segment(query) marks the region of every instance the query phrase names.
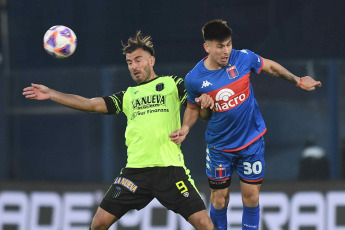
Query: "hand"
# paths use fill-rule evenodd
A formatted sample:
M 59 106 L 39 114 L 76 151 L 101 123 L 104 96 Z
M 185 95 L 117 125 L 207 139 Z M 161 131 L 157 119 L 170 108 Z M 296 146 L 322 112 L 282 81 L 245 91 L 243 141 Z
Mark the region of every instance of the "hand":
M 187 133 L 185 132 L 181 129 L 177 130 L 174 131 L 174 132 L 169 135 L 171 141 L 175 143 L 175 144 L 179 144 L 183 142 L 185 140 Z
M 49 96 L 50 89 L 47 87 L 43 85 L 40 85 L 31 83 L 31 86 L 23 89 L 23 96 L 24 94 L 26 98 L 30 99 L 41 100 L 45 100 L 50 99 L 50 94 Z
M 202 108 L 200 109 L 208 108 L 213 109 L 214 105 L 214 101 L 213 101 L 212 97 L 207 94 L 202 94 L 200 97 L 196 98 L 195 99 L 196 103 Z
M 298 82 L 298 86 L 302 89 L 308 91 L 316 90 L 315 89 L 316 85 L 317 87 L 321 87 L 322 85 L 323 84 L 319 81 L 316 81 L 312 78 L 310 76 L 306 76 L 299 79 L 301 80 Z

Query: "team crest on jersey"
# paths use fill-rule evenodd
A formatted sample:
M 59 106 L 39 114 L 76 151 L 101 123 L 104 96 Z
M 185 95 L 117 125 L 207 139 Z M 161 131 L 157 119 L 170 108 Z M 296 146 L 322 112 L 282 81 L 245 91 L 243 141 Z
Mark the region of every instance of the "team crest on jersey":
M 230 67 L 226 69 L 226 73 L 227 72 L 229 78 L 232 79 L 233 79 L 239 76 L 239 74 L 237 70 L 236 66 L 230 66 Z
M 156 85 L 156 91 L 162 91 L 164 88 L 164 84 L 162 83 L 160 83 Z
M 218 178 L 222 178 L 226 176 L 226 168 L 224 167 L 221 166 L 223 165 L 219 165 L 220 167 L 215 168 L 215 177 Z

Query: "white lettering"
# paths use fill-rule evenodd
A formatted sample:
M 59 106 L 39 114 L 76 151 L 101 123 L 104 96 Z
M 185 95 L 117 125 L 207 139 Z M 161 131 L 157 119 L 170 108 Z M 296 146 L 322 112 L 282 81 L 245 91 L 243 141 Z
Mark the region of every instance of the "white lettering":
M 244 101 L 246 97 L 244 93 L 241 94 L 233 98 L 228 101 L 226 100 L 228 102 L 222 103 L 220 104 L 216 102 L 215 105 L 215 111 L 217 111 L 228 110 L 229 108 L 236 107 L 236 106 Z
M 35 191 L 28 193 L 21 191 L 2 191 L 0 194 L 0 229 L 6 229 L 6 227 L 11 227 L 17 230 L 88 230 L 91 223 L 95 208 L 99 203 L 101 198 L 102 192 L 67 192 L 60 195 L 59 193 L 50 191 Z M 329 229 L 336 230 L 345 230 L 340 211 L 345 207 L 345 191 L 330 191 L 325 194 L 321 192 L 299 192 L 292 194 L 290 200 L 288 194 L 284 192 L 262 192 L 260 195 L 261 224 L 260 228 L 274 229 L 281 230 L 286 228 L 291 230 L 304 228 L 308 227 L 317 230 Z M 147 207 L 139 211 L 130 211 L 117 222 L 111 226 L 109 230 L 113 230 L 125 228 L 147 229 L 154 230 L 171 230 L 176 229 L 191 230 L 194 228 L 184 218 L 176 214 L 171 211 L 167 211 L 155 198 Z M 228 228 L 235 230 L 241 230 L 242 214 L 242 200 L 240 192 L 232 193 L 228 209 Z M 259 171 L 259 164 L 251 167 L 247 167 L 253 171 Z M 201 194 L 205 202 L 204 194 Z
M 13 225 L 17 226 L 16 230 L 25 230 L 27 226 L 27 216 L 29 203 L 26 195 L 25 192 L 13 191 L 5 191 L 1 193 L 0 194 L 0 227 L 2 228 L 3 225 Z
M 65 193 L 63 199 L 64 205 L 63 210 L 64 216 L 63 225 L 62 229 L 67 230 L 88 230 L 89 228 L 90 221 L 92 218 L 91 208 L 94 203 L 94 198 L 92 193 L 78 193 Z M 83 225 L 85 226 L 76 226 L 77 225 Z
M 31 230 L 56 230 L 61 229 L 60 225 L 61 215 L 61 200 L 59 195 L 54 192 L 33 192 L 31 196 L 31 206 L 30 210 L 31 216 L 30 221 L 30 225 L 29 225 Z M 41 213 L 41 208 L 44 208 L 51 208 L 52 212 L 51 213 L 51 218 L 50 216 L 51 223 L 47 225 L 48 224 L 41 225 L 40 226 L 39 221 Z
M 142 217 L 141 212 L 140 212 L 136 210 L 131 210 L 133 211 L 130 211 L 119 220 L 119 224 L 121 224 L 121 226 L 128 227 L 132 227 L 132 228 L 139 225 L 142 220 Z
M 175 230 L 177 227 L 176 220 L 177 222 L 177 217 L 173 212 L 169 211 L 158 202 L 158 200 L 154 199 L 146 206 L 145 210 L 141 224 L 141 229 L 160 230 Z M 167 217 L 166 220 L 167 220 L 165 224 L 163 225 L 155 225 L 152 223 L 154 219 L 156 219 L 153 215 L 153 210 L 158 208 L 163 210 L 160 212 L 166 212 Z
M 327 207 L 328 212 L 327 213 L 327 229 L 338 230 L 344 230 L 345 228 L 345 226 L 337 226 L 337 217 L 344 218 L 344 214 L 342 215 L 338 215 L 337 212 L 337 208 L 340 207 L 345 207 L 345 192 L 343 191 L 332 191 L 327 193 L 326 198 L 328 202 L 326 203 L 328 204 Z
M 286 194 L 285 193 L 275 192 L 267 192 L 260 194 L 260 205 L 261 217 L 262 221 L 259 221 L 261 225 L 259 229 L 264 229 L 262 228 L 263 222 L 267 228 L 267 229 L 284 230 L 283 226 L 288 222 L 289 212 L 289 200 Z M 280 210 L 276 211 L 267 211 L 268 208 L 277 208 Z
M 319 192 L 298 192 L 292 197 L 291 204 L 291 218 L 289 226 L 289 230 L 300 229 L 300 227 L 304 227 L 308 226 L 309 227 L 313 226 L 317 230 L 325 230 L 325 223 L 324 219 L 325 213 L 325 201 L 323 195 Z M 308 209 L 313 209 L 311 211 Z M 302 210 L 307 209 L 309 210 Z

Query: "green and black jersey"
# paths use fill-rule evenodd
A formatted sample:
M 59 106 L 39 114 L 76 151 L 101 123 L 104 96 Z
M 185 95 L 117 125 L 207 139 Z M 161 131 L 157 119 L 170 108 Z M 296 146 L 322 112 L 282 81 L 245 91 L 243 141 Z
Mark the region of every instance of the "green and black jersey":
M 104 98 L 109 114 L 116 114 L 123 112 L 127 117 L 127 126 L 125 134 L 127 148 L 127 168 L 163 167 L 170 166 L 184 166 L 184 160 L 179 146 L 170 141 L 169 134 L 181 127 L 180 114 L 181 104 L 185 104 L 187 95 L 184 85 L 183 79 L 175 76 L 162 76 L 134 87 L 130 87 L 125 91 L 120 92 Z

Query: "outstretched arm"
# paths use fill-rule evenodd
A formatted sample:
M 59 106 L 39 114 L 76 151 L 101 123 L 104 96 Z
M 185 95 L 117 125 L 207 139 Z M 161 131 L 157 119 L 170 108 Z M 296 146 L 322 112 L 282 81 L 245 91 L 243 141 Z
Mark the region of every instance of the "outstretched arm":
M 23 94 L 26 98 L 30 99 L 39 100 L 51 100 L 56 102 L 67 107 L 82 111 L 88 112 L 92 112 L 107 113 L 108 111 L 104 99 L 99 97 L 90 99 L 78 95 L 68 94 L 63 93 L 49 88 L 43 85 L 35 84 L 32 83 L 31 86 L 27 87 L 23 89 Z
M 288 81 L 303 89 L 303 90 L 310 91 L 315 90 L 315 87 L 321 87 L 322 85 L 320 81 L 316 81 L 312 78 L 310 76 L 306 76 L 301 78 L 296 76 L 279 64 L 271 60 L 263 58 L 263 65 L 262 70 L 267 73 L 275 77 L 283 79 Z

